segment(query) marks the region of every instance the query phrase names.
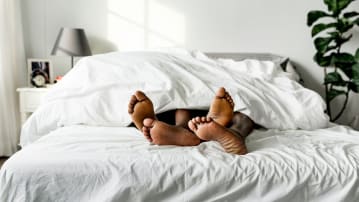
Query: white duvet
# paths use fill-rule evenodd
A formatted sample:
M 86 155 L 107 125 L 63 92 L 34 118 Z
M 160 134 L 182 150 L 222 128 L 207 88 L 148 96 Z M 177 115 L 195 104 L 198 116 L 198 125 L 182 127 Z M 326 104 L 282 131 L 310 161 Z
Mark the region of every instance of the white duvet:
M 26 147 L 8 160 L 0 172 L 0 202 L 22 202 L 26 201 L 43 202 L 55 201 L 98 202 L 123 202 L 164 201 L 168 202 L 243 201 L 249 202 L 268 201 L 298 202 L 311 201 L 359 201 L 359 133 L 340 126 L 312 131 L 294 130 L 280 131 L 272 129 L 267 131 L 256 131 L 247 138 L 249 153 L 242 156 L 225 153 L 217 142 L 207 142 L 194 147 L 158 146 L 150 145 L 135 128 L 112 127 L 70 126 L 58 129 Z
M 208 58 L 200 52 L 184 52 L 133 52 L 121 53 L 117 52 L 84 58 L 49 92 L 45 103 L 30 118 L 22 129 L 21 144 L 23 146 L 59 127 L 80 124 L 102 126 L 126 126 L 132 122 L 127 112 L 128 99 L 137 90 L 142 90 L 152 99 L 156 113 L 178 108 L 203 109 L 208 108 L 218 88 L 223 86 L 229 91 L 235 102 L 235 110 L 239 110 L 249 116 L 257 123 L 267 128 L 283 129 L 305 129 L 310 130 L 327 127 L 328 118 L 324 112 L 325 105 L 321 97 L 315 92 L 305 88 L 296 82 L 288 78 L 287 74 L 273 62 L 252 60 L 237 61 L 229 60 L 213 60 Z

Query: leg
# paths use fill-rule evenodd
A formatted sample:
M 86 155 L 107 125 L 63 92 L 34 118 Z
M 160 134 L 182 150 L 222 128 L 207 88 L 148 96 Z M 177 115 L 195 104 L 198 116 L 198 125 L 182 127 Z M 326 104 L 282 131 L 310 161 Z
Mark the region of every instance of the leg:
M 236 136 L 236 132 L 223 126 L 215 121 L 209 117 L 196 117 L 191 120 L 188 124 L 190 129 L 201 139 L 210 141 L 211 140 L 219 142 L 226 152 L 236 154 L 242 155 L 247 153 L 247 149 L 244 140 L 241 136 Z
M 239 136 L 243 138 L 244 139 L 253 131 L 255 124 L 248 116 L 239 112 L 235 112 L 232 120 L 232 124 L 229 128 Z
M 194 117 L 200 116 L 204 116 L 208 113 L 207 112 L 206 110 L 197 110 L 181 109 L 177 109 L 175 113 L 175 124 L 176 126 L 180 126 L 184 128 L 189 129 L 188 126 L 188 122 Z
M 175 113 L 175 124 L 176 126 L 180 126 L 184 128 L 188 129 L 187 122 L 192 119 L 190 110 L 182 109 L 177 109 Z

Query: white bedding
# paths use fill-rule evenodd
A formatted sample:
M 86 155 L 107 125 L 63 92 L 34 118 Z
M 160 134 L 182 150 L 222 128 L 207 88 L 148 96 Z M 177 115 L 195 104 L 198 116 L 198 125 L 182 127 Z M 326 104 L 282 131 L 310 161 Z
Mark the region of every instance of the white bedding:
M 243 156 L 228 154 L 215 142 L 207 142 L 194 147 L 157 146 L 151 145 L 134 128 L 109 127 L 72 126 L 58 129 L 21 150 L 6 162 L 0 173 L 0 201 L 8 202 L 25 201 L 73 201 L 80 202 L 119 201 L 123 202 L 150 201 L 249 201 L 325 201 L 357 201 L 359 197 L 359 133 L 340 126 L 312 131 L 295 130 L 281 131 L 276 130 L 256 131 L 247 138 L 249 154 Z
M 8 160 L 0 172 L 0 201 L 176 201 L 354 201 L 359 198 L 358 182 L 359 146 L 359 133 L 340 126 L 325 129 L 328 125 L 328 118 L 324 113 L 324 102 L 318 94 L 302 87 L 272 62 L 249 60 L 242 61 L 220 60 L 213 60 L 198 52 L 165 53 L 161 52 L 133 52 L 131 53 L 113 53 L 89 57 L 81 60 L 49 93 L 44 104 L 30 117 L 22 128 L 21 141 L 22 149 Z M 130 96 L 135 90 L 143 90 L 153 100 L 156 113 L 177 108 L 208 108 L 216 90 L 222 86 L 226 87 L 232 96 L 236 104 L 235 110 L 240 110 L 249 116 L 257 123 L 270 129 L 266 131 L 256 131 L 246 140 L 250 153 L 243 156 L 228 154 L 216 142 L 207 142 L 195 147 L 151 146 L 137 130 L 125 127 L 131 122 L 127 110 L 127 103 Z
M 315 92 L 305 88 L 296 82 L 288 78 L 287 74 L 280 67 L 269 61 L 246 60 L 242 61 L 222 60 L 213 60 L 198 52 L 133 52 L 121 53 L 117 52 L 84 58 L 49 92 L 45 103 L 30 118 L 22 129 L 21 145 L 25 146 L 40 137 L 59 127 L 80 124 L 103 126 L 127 126 L 131 121 L 127 111 L 128 99 L 137 90 L 143 90 L 153 101 L 156 113 L 178 108 L 204 109 L 208 108 L 218 88 L 223 86 L 229 91 L 235 102 L 235 110 L 239 110 L 257 123 L 267 128 L 286 129 L 295 129 L 299 128 L 310 130 L 327 127 L 329 117 L 324 113 L 325 105 L 321 97 Z

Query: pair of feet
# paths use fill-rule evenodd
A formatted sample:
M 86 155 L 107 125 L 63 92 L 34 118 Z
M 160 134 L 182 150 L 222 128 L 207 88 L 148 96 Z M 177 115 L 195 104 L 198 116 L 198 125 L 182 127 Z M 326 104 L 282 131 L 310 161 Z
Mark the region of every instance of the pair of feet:
M 234 104 L 232 98 L 224 88 L 220 88 L 211 104 L 207 117 L 197 117 L 193 118 L 188 121 L 188 129 L 184 127 L 171 125 L 158 120 L 156 118 L 152 102 L 143 92 L 137 91 L 131 98 L 128 107 L 128 111 L 136 127 L 143 133 L 147 140 L 155 144 L 160 145 L 196 146 L 202 142 L 200 141 L 216 141 L 220 143 L 226 152 L 237 154 L 244 154 L 247 152 L 243 140 L 236 135 L 234 131 L 226 128 L 232 121 Z

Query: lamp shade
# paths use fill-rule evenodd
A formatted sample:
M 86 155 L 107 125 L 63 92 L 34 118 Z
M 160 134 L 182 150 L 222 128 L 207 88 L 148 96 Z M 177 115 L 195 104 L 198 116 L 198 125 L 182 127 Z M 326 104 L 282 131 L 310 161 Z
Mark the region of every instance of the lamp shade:
M 56 40 L 55 44 L 51 53 L 51 55 L 76 56 L 87 56 L 92 55 L 85 33 L 86 32 L 82 29 L 76 28 L 61 28 Z

